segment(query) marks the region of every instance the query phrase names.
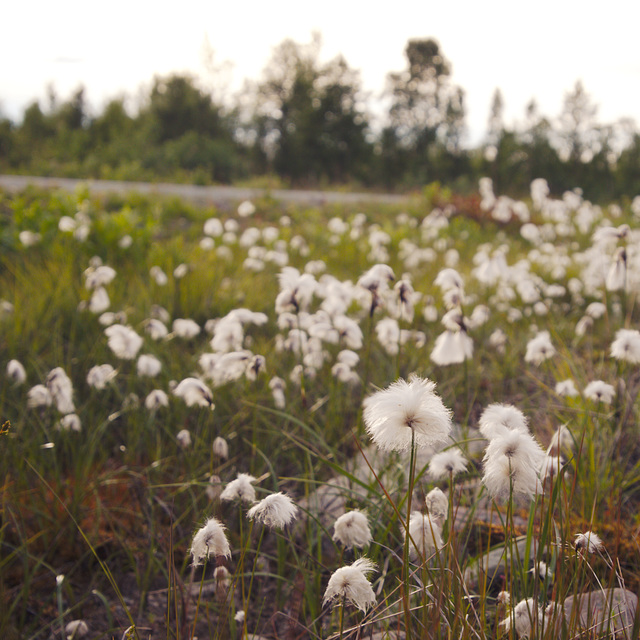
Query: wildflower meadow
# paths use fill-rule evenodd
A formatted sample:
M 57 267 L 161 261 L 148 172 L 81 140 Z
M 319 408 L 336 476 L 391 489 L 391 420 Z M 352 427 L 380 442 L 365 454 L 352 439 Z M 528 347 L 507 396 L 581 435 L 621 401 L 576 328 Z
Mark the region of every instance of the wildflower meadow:
M 476 197 L 461 197 L 433 185 L 404 204 L 296 206 L 268 198 L 204 208 L 176 199 L 136 195 L 96 197 L 83 187 L 74 193 L 30 189 L 0 196 L 0 483 L 0 637 L 10 639 L 342 639 L 639 638 L 640 518 L 640 336 L 636 298 L 640 288 L 640 198 L 603 206 L 586 201 L 579 188 L 554 197 L 544 180 L 536 180 L 522 202 L 497 194 L 485 177 Z

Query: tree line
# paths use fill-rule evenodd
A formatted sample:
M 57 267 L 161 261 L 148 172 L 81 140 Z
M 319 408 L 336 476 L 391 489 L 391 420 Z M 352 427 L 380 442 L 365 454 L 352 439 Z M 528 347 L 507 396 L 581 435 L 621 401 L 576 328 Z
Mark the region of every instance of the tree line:
M 640 194 L 640 135 L 631 119 L 605 125 L 598 122 L 592 100 L 580 82 L 566 94 L 560 117 L 551 119 L 541 114 L 533 100 L 528 106 L 522 123 L 512 127 L 504 125 L 502 93 L 495 91 L 484 141 L 475 148 L 465 147 L 465 91 L 451 80 L 451 65 L 434 39 L 409 40 L 405 48 L 406 68 L 388 74 L 385 93 L 386 113 L 375 118 L 368 110 L 359 74 L 340 56 L 322 64 L 320 60 L 320 38 L 315 36 L 308 45 L 286 40 L 276 47 L 260 81 L 249 83 L 239 97 L 215 96 L 188 73 L 156 77 L 134 114 L 127 109 L 124 98 L 113 98 L 99 114 L 92 115 L 82 87 L 61 103 L 52 91 L 46 109 L 36 100 L 26 108 L 19 123 L 0 117 L 0 171 L 96 178 L 142 180 L 169 179 L 202 183 L 228 183 L 268 177 L 286 185 L 323 187 L 347 184 L 382 190 L 410 190 L 436 181 L 466 193 L 475 189 L 479 176 L 491 176 L 498 191 L 518 196 L 527 192 L 533 178 L 546 178 L 554 194 L 580 185 L 586 196 L 596 201 Z

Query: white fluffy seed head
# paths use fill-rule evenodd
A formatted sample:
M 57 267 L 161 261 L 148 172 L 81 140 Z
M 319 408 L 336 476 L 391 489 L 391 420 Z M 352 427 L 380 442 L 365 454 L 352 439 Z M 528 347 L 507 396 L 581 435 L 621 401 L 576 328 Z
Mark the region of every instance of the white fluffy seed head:
M 409 551 L 411 560 L 425 561 L 429 559 L 436 551 L 442 547 L 443 543 L 441 535 L 441 528 L 436 519 L 417 511 L 411 512 L 409 523 L 410 547 Z
M 178 444 L 182 449 L 186 449 L 190 447 L 192 443 L 190 432 L 186 429 L 182 429 L 177 433 L 176 438 Z
M 412 444 L 412 431 L 415 435 L 415 444 L 419 447 L 426 447 L 445 442 L 451 430 L 451 411 L 445 407 L 441 399 L 435 392 L 435 383 L 413 375 L 409 382 L 401 379 L 393 383 L 389 387 L 370 396 L 364 400 L 364 420 L 367 431 L 377 446 L 384 450 L 406 451 Z
M 194 566 L 202 564 L 202 561 L 212 556 L 217 557 L 221 556 L 231 558 L 231 550 L 223 526 L 214 516 L 205 522 L 207 523 L 195 533 L 190 550 Z
M 353 564 L 337 569 L 331 576 L 323 597 L 323 605 L 334 603 L 340 605 L 344 601 L 348 602 L 363 612 L 375 604 L 375 594 L 366 575 L 375 570 L 375 564 L 365 557 L 357 559 Z
M 150 411 L 154 411 L 162 407 L 168 407 L 169 403 L 167 393 L 160 389 L 155 389 L 150 392 L 145 399 L 145 408 Z
M 594 553 L 603 549 L 604 548 L 604 544 L 599 536 L 593 532 L 589 531 L 588 532 L 576 534 L 574 542 L 576 549 L 580 550 L 584 550 L 588 553 Z
M 106 328 L 104 332 L 108 339 L 108 346 L 118 358 L 125 360 L 131 360 L 135 358 L 143 343 L 143 339 L 131 328 L 125 325 L 119 324 L 115 324 Z
M 173 390 L 174 395 L 182 398 L 188 406 L 200 406 L 214 408 L 211 391 L 200 379 L 189 377 L 182 380 Z
M 447 497 L 442 490 L 437 487 L 427 493 L 425 500 L 428 513 L 432 520 L 442 523 L 447 518 L 449 506 L 449 502 Z
M 268 496 L 252 507 L 246 514 L 249 519 L 254 519 L 271 528 L 277 528 L 282 529 L 293 521 L 297 514 L 298 509 L 289 496 L 283 493 L 276 493 Z
M 244 502 L 251 503 L 255 501 L 256 493 L 252 483 L 257 479 L 253 476 L 245 473 L 239 473 L 236 479 L 228 483 L 227 485 L 220 495 L 220 499 L 224 501 L 233 501 L 237 500 Z
M 466 470 L 467 461 L 459 448 L 456 447 L 440 452 L 434 455 L 429 462 L 429 473 L 430 477 L 437 480 L 454 476 Z
M 219 436 L 214 439 L 212 447 L 213 453 L 214 455 L 222 460 L 228 459 L 229 455 L 229 449 L 228 444 L 226 440 L 220 436 Z
M 586 398 L 598 403 L 611 404 L 615 396 L 615 390 L 613 386 L 601 380 L 593 380 L 585 388 L 583 393 Z
M 354 510 L 341 515 L 334 523 L 334 531 L 333 540 L 342 544 L 345 548 L 349 549 L 354 547 L 361 548 L 368 546 L 372 539 L 368 520 L 366 515 L 362 512 L 358 510 Z
M 501 435 L 505 435 L 512 431 L 518 431 L 527 434 L 529 433 L 527 419 L 523 413 L 515 406 L 501 403 L 493 403 L 486 407 L 480 417 L 479 422 L 479 429 L 482 435 L 489 440 Z
M 6 372 L 7 377 L 11 380 L 13 384 L 17 385 L 21 385 L 25 382 L 27 377 L 24 367 L 18 360 L 12 359 L 7 363 Z
M 68 640 L 72 640 L 79 639 L 84 637 L 88 634 L 89 630 L 87 623 L 83 620 L 73 620 L 68 623 L 65 627 L 65 638 Z
M 532 497 L 540 490 L 539 473 L 545 459 L 545 453 L 535 440 L 530 434 L 517 431 L 511 431 L 491 439 L 486 450 L 483 462 L 484 466 L 483 483 L 494 498 L 508 497 L 511 492 L 526 495 Z
M 555 355 L 556 351 L 551 341 L 549 331 L 543 331 L 538 333 L 535 337 L 528 342 L 525 355 L 525 361 L 533 364 L 539 366 L 541 363 Z
M 533 629 L 538 627 L 543 618 L 543 612 L 532 597 L 525 600 L 521 600 L 500 624 L 508 633 L 511 629 L 515 630 L 517 637 L 522 638 L 529 637 Z
M 628 329 L 621 329 L 616 332 L 616 337 L 611 346 L 611 356 L 616 359 L 625 361 L 634 364 L 640 363 L 640 331 Z

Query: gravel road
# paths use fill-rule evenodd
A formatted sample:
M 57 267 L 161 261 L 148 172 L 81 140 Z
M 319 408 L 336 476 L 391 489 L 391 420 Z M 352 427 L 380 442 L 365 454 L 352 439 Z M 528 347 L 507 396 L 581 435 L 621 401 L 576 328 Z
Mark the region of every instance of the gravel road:
M 223 186 L 202 186 L 182 184 L 133 182 L 101 180 L 89 180 L 11 175 L 0 175 L 0 188 L 10 192 L 20 191 L 30 185 L 43 188 L 60 189 L 73 192 L 81 185 L 86 185 L 92 193 L 100 195 L 115 193 L 124 195 L 131 193 L 149 194 L 167 196 L 176 196 L 198 204 L 211 204 L 220 205 L 238 201 L 256 199 L 268 194 L 274 199 L 282 202 L 306 205 L 320 205 L 330 203 L 348 204 L 357 203 L 401 204 L 409 201 L 409 197 L 401 195 L 305 190 L 288 190 L 280 189 L 272 190 Z

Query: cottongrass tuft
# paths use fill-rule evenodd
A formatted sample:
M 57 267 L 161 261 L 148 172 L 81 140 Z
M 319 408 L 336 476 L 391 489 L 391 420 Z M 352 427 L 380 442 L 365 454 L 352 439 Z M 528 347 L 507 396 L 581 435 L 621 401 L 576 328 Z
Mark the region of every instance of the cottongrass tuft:
M 142 346 L 143 340 L 131 327 L 120 324 L 115 324 L 106 328 L 104 332 L 108 339 L 108 346 L 118 358 L 125 360 L 133 360 Z
M 211 390 L 201 380 L 191 377 L 183 379 L 173 390 L 174 395 L 182 398 L 188 406 L 200 406 L 214 408 Z
M 225 533 L 225 527 L 214 517 L 207 520 L 206 524 L 195 533 L 190 550 L 192 557 L 193 565 L 198 566 L 211 556 L 231 558 L 231 549 Z
M 510 431 L 515 431 L 527 434 L 529 433 L 527 417 L 518 408 L 512 405 L 499 403 L 494 403 L 487 406 L 481 415 L 479 421 L 479 429 L 482 435 L 490 441 L 496 437 L 507 435 Z
M 556 454 L 547 454 L 543 463 L 540 476 L 544 480 L 548 479 L 553 480 L 558 475 L 565 463 L 564 458 Z
M 538 366 L 543 362 L 553 356 L 556 352 L 555 348 L 551 342 L 549 331 L 541 331 L 533 339 L 528 342 L 525 355 L 525 361 Z
M 27 394 L 27 408 L 34 408 L 51 406 L 53 399 L 51 394 L 46 386 L 39 383 L 30 389 Z
M 459 448 L 455 447 L 441 452 L 434 455 L 429 462 L 428 466 L 429 472 L 429 476 L 435 480 L 447 478 L 458 475 L 466 470 L 467 461 Z
M 584 550 L 588 553 L 594 553 L 603 549 L 604 548 L 604 544 L 598 535 L 590 531 L 587 532 L 576 534 L 574 541 L 575 548 L 578 550 Z
M 354 510 L 343 514 L 337 518 L 334 524 L 334 531 L 333 540 L 343 545 L 346 549 L 350 549 L 354 547 L 361 548 L 368 546 L 372 539 L 372 537 L 367 516 L 362 512 L 358 510 Z
M 409 382 L 401 379 L 393 383 L 386 389 L 369 396 L 363 401 L 364 411 L 363 417 L 367 431 L 377 446 L 384 450 L 406 451 L 412 446 L 412 431 L 415 436 L 415 444 L 419 447 L 426 447 L 445 442 L 452 428 L 450 411 L 435 392 L 435 383 L 417 376 L 412 376 Z
M 169 401 L 167 394 L 162 389 L 158 389 L 153 390 L 146 396 L 144 404 L 146 409 L 150 411 L 154 411 L 162 407 L 168 407 Z
M 473 341 L 464 330 L 447 330 L 437 338 L 430 356 L 431 360 L 437 365 L 442 366 L 446 366 L 454 364 L 461 364 L 466 360 L 470 360 L 473 355 Z
M 562 381 L 558 381 L 555 386 L 555 391 L 559 396 L 570 397 L 574 397 L 578 395 L 578 390 L 576 389 L 574 381 L 571 379 L 567 379 Z
M 247 513 L 247 517 L 252 520 L 256 520 L 270 528 L 277 528 L 282 529 L 294 520 L 298 512 L 298 508 L 289 496 L 280 492 L 266 497 L 251 508 Z
M 168 336 L 168 330 L 164 323 L 160 320 L 156 318 L 151 318 L 145 321 L 145 330 L 148 335 L 154 340 L 159 340 L 164 338 Z
M 364 557 L 356 560 L 353 564 L 339 568 L 331 576 L 323 597 L 323 606 L 330 604 L 340 605 L 344 602 L 348 602 L 365 613 L 376 601 L 375 594 L 369 581 L 367 575 L 376 569 L 376 565 L 370 560 Z
M 190 447 L 192 443 L 191 434 L 187 429 L 183 429 L 178 432 L 176 436 L 176 440 L 181 449 L 186 449 Z
M 46 381 L 46 385 L 49 391 L 58 411 L 63 414 L 73 413 L 76 409 L 73 400 L 73 388 L 71 379 L 61 367 L 55 367 L 48 375 Z
M 216 595 L 220 600 L 224 600 L 227 596 L 231 583 L 231 575 L 227 568 L 223 565 L 221 565 L 215 568 L 213 575 L 216 591 Z
M 252 483 L 255 482 L 256 478 L 250 474 L 244 473 L 239 473 L 236 479 L 229 482 L 220 495 L 221 500 L 230 502 L 237 500 L 244 502 L 251 503 L 255 501 L 256 493 Z
M 560 425 L 553 435 L 549 445 L 548 452 L 555 450 L 571 449 L 574 443 L 574 440 L 570 430 L 566 424 Z
M 214 439 L 212 447 L 213 455 L 222 460 L 227 460 L 229 456 L 229 449 L 227 441 L 219 436 Z
M 87 384 L 91 387 L 100 390 L 106 389 L 107 383 L 116 378 L 117 372 L 112 365 L 108 364 L 99 365 L 93 366 L 89 371 L 86 378 Z
M 80 419 L 78 415 L 74 413 L 69 413 L 61 418 L 58 423 L 57 428 L 62 431 L 80 432 L 82 428 Z
M 532 497 L 537 493 L 540 487 L 538 475 L 545 459 L 545 453 L 532 436 L 518 431 L 512 431 L 492 439 L 487 447 L 483 461 L 484 467 L 483 483 L 494 498 L 509 496 L 510 492 L 523 494 Z
M 428 492 L 425 498 L 425 502 L 428 513 L 432 520 L 436 520 L 440 525 L 447 517 L 449 505 L 449 501 L 447 497 L 441 489 L 436 487 Z
M 155 377 L 162 371 L 162 364 L 159 359 L 152 355 L 148 354 L 143 354 L 138 357 L 136 368 L 138 376 L 143 377 Z
M 410 515 L 409 525 L 410 545 L 409 553 L 412 560 L 420 559 L 422 561 L 429 559 L 438 549 L 442 548 L 443 544 L 441 533 L 441 529 L 436 519 L 417 511 L 413 511 Z
M 172 327 L 172 333 L 176 336 L 186 339 L 191 339 L 199 335 L 201 330 L 199 325 L 194 320 L 187 318 L 179 318 L 174 320 Z
M 615 390 L 613 386 L 601 380 L 594 380 L 587 385 L 584 390 L 584 397 L 591 400 L 605 404 L 611 404 L 615 395 Z
M 543 619 L 543 611 L 533 598 L 521 600 L 500 624 L 507 634 L 513 629 L 519 638 L 529 637 L 534 628 L 537 628 Z
M 7 377 L 11 380 L 13 384 L 17 385 L 21 385 L 25 383 L 27 378 L 25 369 L 23 365 L 16 359 L 12 359 L 7 363 L 6 372 Z
M 634 364 L 640 363 L 640 330 L 621 329 L 617 331 L 615 339 L 611 345 L 611 356 L 616 359 L 625 361 Z

